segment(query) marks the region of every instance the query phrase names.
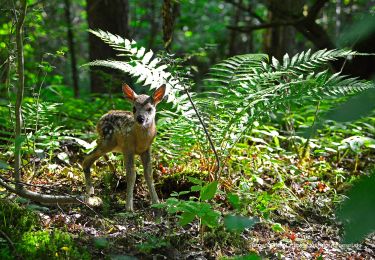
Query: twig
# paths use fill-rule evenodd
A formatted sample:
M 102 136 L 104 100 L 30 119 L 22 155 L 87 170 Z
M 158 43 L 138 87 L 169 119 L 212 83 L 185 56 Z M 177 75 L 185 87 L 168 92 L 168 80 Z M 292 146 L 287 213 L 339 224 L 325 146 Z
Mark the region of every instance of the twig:
M 5 232 L 0 229 L 0 233 L 7 241 L 11 246 L 14 251 L 16 250 L 16 249 L 13 242 Z
M 198 118 L 199 121 L 202 126 L 206 136 L 209 142 L 211 148 L 215 156 L 216 163 L 215 176 L 215 181 L 217 181 L 219 177 L 220 165 L 220 160 L 216 150 L 215 146 L 209 133 L 196 107 L 188 90 L 182 80 L 179 80 L 188 98 L 189 102 L 190 102 L 195 113 Z M 180 79 L 182 79 L 182 77 L 180 77 L 178 72 L 174 72 L 177 74 L 177 78 Z

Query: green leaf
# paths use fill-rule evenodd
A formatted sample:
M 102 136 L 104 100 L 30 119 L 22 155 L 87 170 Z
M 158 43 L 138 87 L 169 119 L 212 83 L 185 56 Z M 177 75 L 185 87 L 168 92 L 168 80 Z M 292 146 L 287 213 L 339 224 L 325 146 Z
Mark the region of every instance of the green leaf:
M 216 181 L 214 181 L 204 186 L 201 191 L 200 198 L 200 199 L 204 201 L 204 200 L 208 200 L 212 199 L 215 195 L 217 191 L 218 186 L 218 182 Z
M 275 232 L 283 232 L 284 230 L 284 229 L 280 223 L 275 223 L 274 225 L 273 223 L 272 230 Z
M 190 223 L 194 220 L 195 216 L 195 214 L 190 212 L 185 212 L 183 213 L 182 213 L 180 217 L 179 224 L 182 226 L 184 226 Z
M 151 207 L 154 208 L 158 208 L 158 209 L 162 208 L 166 208 L 167 206 L 167 204 L 163 203 L 159 203 L 157 204 L 152 204 Z
M 236 256 L 229 258 L 225 258 L 223 259 L 238 260 L 261 260 L 262 258 L 255 253 L 251 253 L 246 255 L 240 256 Z
M 178 196 L 185 195 L 185 194 L 189 194 L 191 192 L 189 191 L 182 191 L 178 193 Z
M 218 221 L 221 214 L 220 213 L 220 212 L 210 209 L 210 210 L 206 212 L 206 214 L 201 217 L 202 223 L 202 225 L 209 226 L 207 227 L 213 228 L 218 226 Z
M 230 192 L 227 196 L 229 203 L 234 207 L 232 208 L 239 209 L 240 205 L 240 198 L 237 194 L 231 193 Z
M 57 157 L 62 161 L 69 165 L 70 164 L 69 159 L 69 158 L 68 154 L 64 152 L 61 152 L 57 154 Z
M 278 60 L 274 57 L 272 57 L 272 63 L 275 68 L 275 69 L 279 69 L 280 68 L 280 64 Z
M 283 66 L 286 68 L 289 66 L 290 60 L 288 53 L 286 53 L 283 57 Z
M 1 160 L 0 161 L 0 169 L 9 169 L 10 167 L 7 163 Z
M 369 177 L 364 177 L 357 183 L 353 187 L 347 194 L 348 199 L 344 201 L 341 207 L 336 214 L 338 219 L 343 223 L 344 229 L 343 243 L 354 243 L 363 240 L 365 236 L 375 231 L 375 223 L 374 219 L 375 213 L 375 194 L 374 190 L 375 184 L 375 169 Z
M 194 184 L 201 185 L 203 185 L 203 181 L 199 179 L 192 177 L 188 176 L 187 179 Z
M 257 219 L 240 216 L 231 215 L 227 215 L 224 219 L 224 224 L 226 228 L 230 231 L 237 232 L 243 232 L 246 228 L 250 228 L 255 225 L 258 221 Z
M 196 185 L 191 187 L 191 191 L 194 191 L 192 192 L 197 191 L 201 191 L 202 187 L 203 186 Z
M 103 249 L 108 247 L 109 245 L 109 243 L 107 239 L 105 238 L 95 238 L 94 241 L 94 246 L 99 249 Z

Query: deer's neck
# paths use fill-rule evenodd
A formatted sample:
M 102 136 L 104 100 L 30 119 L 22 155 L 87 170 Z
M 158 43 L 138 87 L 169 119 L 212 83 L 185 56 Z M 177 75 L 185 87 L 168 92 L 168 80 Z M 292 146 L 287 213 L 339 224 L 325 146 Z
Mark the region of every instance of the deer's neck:
M 137 124 L 135 124 L 134 129 L 134 133 L 137 149 L 138 151 L 148 149 L 152 142 L 156 134 L 156 125 L 154 120 L 149 126 L 145 127 L 143 127 Z
M 135 132 L 137 136 L 150 136 L 154 134 L 155 134 L 156 128 L 155 120 L 146 127 L 140 126 L 139 124 L 135 123 L 134 128 Z

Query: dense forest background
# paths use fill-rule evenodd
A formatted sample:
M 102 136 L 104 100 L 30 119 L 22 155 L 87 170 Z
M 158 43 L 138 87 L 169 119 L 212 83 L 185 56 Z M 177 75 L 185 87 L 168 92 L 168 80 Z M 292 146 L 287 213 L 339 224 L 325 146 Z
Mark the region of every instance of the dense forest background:
M 115 57 L 115 52 L 94 36 L 87 33 L 88 28 L 99 29 L 131 39 L 135 39 L 140 45 L 156 51 L 166 50 L 179 56 L 184 55 L 187 63 L 195 68 L 194 77 L 199 81 L 207 73 L 207 69 L 216 63 L 228 57 L 245 53 L 266 53 L 280 59 L 286 52 L 291 56 L 309 48 L 318 49 L 348 48 L 367 53 L 374 52 L 373 19 L 370 14 L 374 5 L 374 1 L 184 1 L 61 1 L 54 2 L 37 1 L 30 2 L 25 23 L 25 54 L 28 88 L 36 88 L 43 81 L 44 88 L 63 85 L 72 87 L 75 93 L 107 92 L 112 84 L 113 77 L 105 78 L 102 70 L 90 73 L 80 66 L 91 60 Z M 11 72 L 12 63 L 8 59 L 14 55 L 14 10 L 7 8 L 13 5 L 2 0 L 1 32 L 2 96 L 6 94 L 7 75 Z M 374 74 L 372 67 L 373 57 L 366 57 L 344 67 L 346 73 L 369 79 Z M 37 73 L 46 73 L 45 77 L 36 77 Z M 336 70 L 340 68 L 340 64 L 335 65 Z
M 73 259 L 107 258 L 118 259 L 163 257 L 173 259 L 214 258 L 242 256 L 246 259 L 271 258 L 319 259 L 362 258 L 375 257 L 373 213 L 375 197 L 370 194 L 374 184 L 375 118 L 375 0 L 209 0 L 166 0 L 160 1 L 132 0 L 32 0 L 22 1 L 0 0 L 0 183 L 4 188 L 0 188 L 0 259 L 38 259 L 42 258 Z M 124 100 L 121 90 L 122 83 L 128 83 L 138 93 L 150 93 L 161 83 L 166 83 L 170 92 L 157 108 L 158 135 L 153 146 L 153 168 L 157 192 L 163 201 L 159 206 L 150 207 L 142 178 L 138 177 L 135 195 L 135 213 L 124 212 L 126 179 L 120 155 L 113 154 L 95 164 L 93 177 L 103 205 L 95 209 L 81 200 L 79 205 L 44 205 L 36 194 L 59 195 L 70 200 L 85 193 L 82 159 L 95 147 L 95 126 L 99 118 L 111 109 L 131 110 L 131 105 Z M 26 200 L 17 190 L 22 186 L 30 190 Z

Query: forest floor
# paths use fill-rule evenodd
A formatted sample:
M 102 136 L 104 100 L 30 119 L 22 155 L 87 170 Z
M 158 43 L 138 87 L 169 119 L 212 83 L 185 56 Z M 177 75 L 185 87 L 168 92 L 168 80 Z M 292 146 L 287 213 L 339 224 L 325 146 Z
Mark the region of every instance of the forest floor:
M 354 154 L 347 148 L 342 152 L 331 149 L 316 153 L 309 152 L 306 158 L 300 159 L 297 152 L 289 152 L 283 143 L 274 144 L 272 136 L 262 134 L 233 150 L 220 177 L 219 190 L 214 197 L 205 203 L 201 202 L 197 190 L 192 190 L 198 177 L 205 182 L 211 177 L 207 166 L 212 164 L 195 153 L 188 155 L 185 162 L 175 164 L 154 151 L 153 162 L 154 174 L 157 191 L 165 206 L 171 197 L 178 198 L 181 202 L 193 200 L 210 207 L 218 214 L 218 223 L 207 227 L 202 219 L 195 218 L 181 227 L 181 211 L 169 212 L 164 208 L 150 207 L 147 189 L 143 179 L 142 169 L 137 160 L 136 167 L 140 172 L 137 177 L 134 199 L 134 213 L 125 212 L 126 185 L 120 156 L 110 155 L 110 161 L 115 165 L 116 173 L 112 173 L 107 161 L 99 159 L 91 170 L 96 190 L 94 194 L 103 200 L 101 207 L 91 208 L 84 204 L 69 206 L 44 206 L 19 198 L 0 188 L 0 237 L 0 259 L 17 259 L 15 251 L 29 253 L 42 245 L 41 235 L 60 230 L 73 239 L 73 245 L 67 237 L 61 243 L 55 235 L 55 242 L 48 240 L 52 244 L 38 257 L 30 256 L 26 259 L 39 259 L 47 256 L 61 259 L 70 252 L 68 259 L 215 259 L 247 256 L 239 259 L 260 259 L 253 255 L 266 259 L 375 259 L 375 235 L 371 235 L 357 244 L 343 244 L 343 227 L 336 217 L 336 212 L 346 197 L 346 193 L 356 181 L 374 171 L 375 154 L 373 149 L 362 149 L 360 153 Z M 31 190 L 45 193 L 81 195 L 85 192 L 83 173 L 80 163 L 87 152 L 76 143 L 69 141 L 61 144 L 58 151 L 41 158 L 34 155 L 24 159 L 24 181 L 36 187 L 28 186 Z M 245 219 L 254 218 L 257 223 L 250 228 L 244 227 L 240 232 L 228 231 L 224 218 L 229 215 L 237 215 Z M 27 228 L 23 217 L 14 218 L 13 212 L 19 205 L 37 215 L 38 221 Z M 11 180 L 11 170 L 0 169 L 0 175 Z M 17 207 L 4 207 L 4 201 L 16 201 Z M 30 235 L 17 234 L 16 229 Z M 330 144 L 335 141 L 330 133 Z M 2 251 L 1 246 L 6 246 L 8 250 Z M 323 144 L 318 140 L 312 140 L 317 144 Z
M 97 190 L 97 195 L 103 199 L 103 205 L 98 208 L 91 208 L 85 205 L 66 207 L 51 207 L 33 204 L 25 201 L 20 202 L 38 214 L 40 221 L 40 228 L 44 230 L 60 229 L 71 234 L 78 245 L 88 251 L 93 259 L 215 259 L 225 257 L 247 255 L 252 252 L 266 259 L 375 259 L 375 235 L 370 236 L 359 244 L 340 244 L 342 230 L 335 220 L 334 211 L 328 208 L 329 203 L 323 201 L 329 197 L 320 195 L 327 191 L 327 187 L 316 186 L 309 194 L 305 194 L 312 201 L 310 207 L 304 207 L 301 202 L 307 199 L 299 197 L 298 205 L 283 200 L 278 208 L 272 212 L 272 220 L 260 217 L 258 223 L 251 229 L 247 229 L 241 233 L 229 232 L 224 229 L 223 225 L 213 228 L 201 227 L 198 219 L 183 227 L 178 224 L 178 217 L 168 214 L 162 209 L 151 208 L 147 199 L 148 194 L 142 176 L 138 176 L 135 195 L 135 212 L 131 213 L 125 211 L 124 205 L 126 184 L 123 178 L 116 177 L 110 180 L 102 180 L 103 176 L 94 174 Z M 51 179 L 56 180 L 53 187 L 68 192 L 78 193 L 84 190 L 82 178 L 77 176 L 74 172 L 79 166 L 69 166 L 56 164 L 55 175 L 47 174 L 34 179 L 33 184 L 51 183 Z M 220 196 L 215 196 L 216 209 L 223 213 L 229 212 L 234 209 Z M 170 192 L 174 190 L 180 190 L 186 183 L 176 182 L 174 187 L 169 179 Z M 297 192 L 301 188 L 296 181 L 288 184 L 287 188 Z M 106 168 L 104 161 L 98 163 L 94 170 Z M 321 214 L 322 207 L 328 209 L 325 214 Z M 249 257 L 243 259 L 257 259 Z M 290 209 L 293 205 L 298 207 Z M 159 177 L 159 182 L 164 180 Z M 169 196 L 164 194 L 165 199 Z
M 77 242 L 88 249 L 94 259 L 126 259 L 123 257 L 134 257 L 140 259 L 216 259 L 223 257 L 246 255 L 253 252 L 265 259 L 375 259 L 375 235 L 370 236 L 360 243 L 347 245 L 340 243 L 340 228 L 330 220 L 326 222 L 312 217 L 301 223 L 291 220 L 282 222 L 284 232 L 276 232 L 266 223 L 257 223 L 253 229 L 245 231 L 241 234 L 233 234 L 226 232 L 222 229 L 210 230 L 200 233 L 198 220 L 185 227 L 176 226 L 177 221 L 172 219 L 165 214 L 149 208 L 137 209 L 135 213 L 128 213 L 121 209 L 112 206 L 107 217 L 99 216 L 89 210 L 80 208 L 62 209 L 51 208 L 46 212 L 39 212 L 45 228 L 62 228 L 77 237 Z

